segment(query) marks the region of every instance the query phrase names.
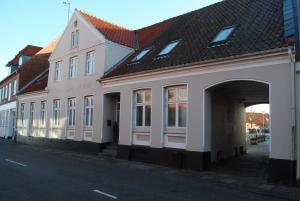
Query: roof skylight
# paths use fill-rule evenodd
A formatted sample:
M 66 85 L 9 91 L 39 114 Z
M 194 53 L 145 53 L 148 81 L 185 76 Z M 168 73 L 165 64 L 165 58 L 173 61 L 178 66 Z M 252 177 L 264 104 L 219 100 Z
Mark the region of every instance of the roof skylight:
M 135 57 L 130 61 L 132 62 L 136 62 L 142 59 L 151 49 L 152 48 L 147 48 L 145 49 L 141 52 Z
M 162 56 L 169 54 L 180 42 L 182 40 L 175 40 L 177 41 L 173 41 L 166 46 L 165 47 L 157 56 L 159 57 Z
M 226 27 L 222 29 L 214 39 L 212 42 L 213 43 L 217 43 L 221 42 L 226 41 L 233 32 L 235 30 L 235 26 L 229 26 L 231 27 Z

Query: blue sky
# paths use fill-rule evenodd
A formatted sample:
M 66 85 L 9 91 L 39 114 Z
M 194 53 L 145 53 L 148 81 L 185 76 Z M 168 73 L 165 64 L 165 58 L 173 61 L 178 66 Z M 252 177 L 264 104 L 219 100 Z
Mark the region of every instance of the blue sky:
M 1 1 L 0 21 L 2 26 L 0 34 L 0 81 L 8 74 L 8 68 L 5 67 L 6 63 L 11 59 L 23 48 L 28 44 L 40 46 L 44 46 L 53 39 L 62 33 L 67 23 L 67 7 L 61 3 L 65 0 L 29 0 L 23 1 L 17 0 Z M 133 0 L 100 0 L 70 0 L 71 6 L 71 16 L 75 8 L 80 9 L 101 18 L 119 25 L 132 29 L 136 29 L 197 9 L 221 1 L 219 0 L 153 0 L 149 1 Z

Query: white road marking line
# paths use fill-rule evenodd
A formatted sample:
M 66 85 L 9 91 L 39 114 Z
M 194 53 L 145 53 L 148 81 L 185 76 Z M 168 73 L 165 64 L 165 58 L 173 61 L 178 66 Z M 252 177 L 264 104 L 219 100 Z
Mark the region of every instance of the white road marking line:
M 14 164 L 19 165 L 23 167 L 27 167 L 28 165 L 14 161 L 13 160 L 5 159 L 5 160 Z
M 98 193 L 111 198 L 114 199 L 119 199 L 117 197 L 107 193 L 97 190 L 93 190 L 93 192 Z

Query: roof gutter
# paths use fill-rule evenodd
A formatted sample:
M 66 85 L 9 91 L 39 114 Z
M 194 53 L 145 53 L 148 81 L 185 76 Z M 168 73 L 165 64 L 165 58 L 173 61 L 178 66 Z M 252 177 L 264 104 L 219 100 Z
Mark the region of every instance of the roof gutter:
M 196 68 L 194 67 L 198 65 L 204 66 L 204 65 L 208 67 L 213 65 L 220 64 L 224 64 L 233 62 L 237 60 L 242 60 L 240 61 L 249 60 L 251 56 L 252 57 L 265 58 L 263 57 L 269 56 L 276 55 L 289 52 L 290 47 L 282 47 L 284 48 L 279 48 L 275 49 L 252 53 L 248 54 L 233 56 L 225 58 L 212 59 L 212 60 L 189 63 L 175 66 L 161 68 L 152 70 L 144 71 L 133 73 L 125 74 L 111 77 L 103 78 L 98 79 L 97 81 L 102 82 L 118 80 L 118 81 L 132 78 L 140 76 L 146 76 L 149 74 L 160 73 L 168 71 L 172 71 L 180 69 L 185 70 Z

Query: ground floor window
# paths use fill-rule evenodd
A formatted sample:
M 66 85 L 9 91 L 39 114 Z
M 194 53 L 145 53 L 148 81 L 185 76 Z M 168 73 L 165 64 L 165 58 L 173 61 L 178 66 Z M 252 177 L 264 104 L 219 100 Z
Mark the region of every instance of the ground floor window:
M 59 126 L 60 118 L 60 100 L 56 99 L 58 100 L 54 100 L 53 103 L 53 126 Z
M 138 127 L 147 127 L 151 126 L 151 90 L 137 90 L 139 91 L 135 91 L 135 126 Z
M 25 103 L 21 104 L 20 109 L 20 122 L 22 126 L 24 126 L 24 122 L 25 108 L 25 104 L 23 104 Z
M 42 101 L 41 103 L 41 107 L 40 120 L 40 125 L 41 127 L 45 127 L 46 125 L 46 101 Z
M 30 113 L 29 122 L 29 126 L 32 127 L 34 122 L 34 115 L 35 103 L 31 102 L 33 103 L 30 103 Z
M 176 128 L 182 128 L 186 127 L 187 111 L 188 100 L 187 91 L 187 87 L 188 86 L 184 85 L 182 86 L 170 87 L 166 88 L 166 102 L 165 106 L 166 112 L 165 118 L 166 116 L 166 125 L 167 127 Z
M 76 100 L 75 98 L 71 98 L 69 99 L 68 100 L 68 125 L 69 127 L 73 127 L 75 126 L 76 112 Z
M 93 118 L 94 102 L 94 96 L 86 96 L 84 99 L 84 126 L 87 127 L 92 127 L 93 125 Z

